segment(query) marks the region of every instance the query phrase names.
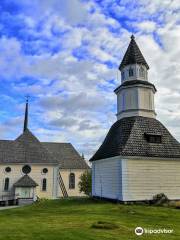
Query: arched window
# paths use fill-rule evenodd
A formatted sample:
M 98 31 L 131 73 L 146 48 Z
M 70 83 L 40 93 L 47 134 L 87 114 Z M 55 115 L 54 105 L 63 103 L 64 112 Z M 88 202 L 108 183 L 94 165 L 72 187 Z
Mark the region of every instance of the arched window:
M 4 187 L 4 191 L 8 191 L 9 189 L 9 178 L 5 178 Z
M 47 189 L 47 179 L 45 178 L 43 178 L 42 183 L 42 191 L 46 191 Z
M 145 78 L 145 71 L 143 67 L 141 66 L 139 70 L 139 76 L 143 78 Z
M 129 71 L 129 77 L 133 76 L 134 74 L 134 72 L 132 68 L 130 68 Z
M 125 72 L 123 70 L 121 74 L 122 82 L 125 78 Z
M 69 176 L 69 189 L 75 189 L 75 174 L 74 173 L 70 173 Z

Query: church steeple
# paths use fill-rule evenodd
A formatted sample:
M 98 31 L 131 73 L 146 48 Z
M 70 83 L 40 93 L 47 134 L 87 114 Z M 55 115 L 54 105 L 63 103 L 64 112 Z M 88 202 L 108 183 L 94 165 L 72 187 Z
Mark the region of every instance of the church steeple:
M 28 128 L 28 96 L 26 100 L 25 112 L 24 123 L 24 127 L 23 131 L 25 132 Z
M 147 69 L 149 69 L 149 67 L 147 63 L 138 46 L 135 40 L 135 38 L 133 34 L 131 37 L 131 40 L 125 54 L 121 63 L 119 67 L 120 70 L 122 70 L 122 68 L 128 65 L 133 64 L 141 64 L 145 66 L 146 66 Z
M 156 91 L 155 86 L 148 81 L 148 71 L 149 67 L 138 46 L 135 40 L 134 35 L 131 35 L 131 40 L 119 67 L 119 69 L 121 72 L 121 85 L 114 91 L 117 95 L 117 116 L 118 120 L 124 117 L 141 116 L 155 118 L 156 114 L 154 108 L 154 95 Z

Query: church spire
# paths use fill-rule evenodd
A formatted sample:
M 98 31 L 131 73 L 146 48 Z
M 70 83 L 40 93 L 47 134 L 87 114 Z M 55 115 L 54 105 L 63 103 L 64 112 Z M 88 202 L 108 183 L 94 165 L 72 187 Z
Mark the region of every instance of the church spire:
M 135 40 L 134 35 L 132 35 L 131 40 L 121 63 L 119 69 L 121 72 L 121 85 L 114 90 L 117 95 L 117 118 L 118 120 L 125 117 L 140 116 L 152 118 L 155 118 L 156 116 L 154 105 L 154 95 L 156 91 L 155 86 L 148 81 L 148 71 L 149 67 L 138 46 Z
M 131 40 L 125 54 L 121 63 L 119 67 L 120 70 L 124 67 L 131 64 L 140 64 L 145 65 L 148 70 L 149 68 L 149 67 L 147 63 L 138 46 L 135 40 L 135 36 L 133 35 L 131 35 Z
M 25 132 L 28 128 L 28 105 L 29 101 L 28 103 L 28 98 L 27 96 L 26 103 L 25 112 L 24 123 L 24 127 L 23 131 Z

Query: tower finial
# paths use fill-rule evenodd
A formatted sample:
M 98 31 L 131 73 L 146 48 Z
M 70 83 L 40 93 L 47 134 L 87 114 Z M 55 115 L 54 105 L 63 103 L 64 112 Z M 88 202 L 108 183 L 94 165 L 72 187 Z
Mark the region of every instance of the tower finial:
M 132 33 L 131 38 L 133 41 L 135 38 L 135 37 Z
M 23 129 L 24 133 L 28 128 L 28 106 L 29 100 L 29 96 L 26 96 L 26 104 L 25 111 L 24 124 L 24 131 Z

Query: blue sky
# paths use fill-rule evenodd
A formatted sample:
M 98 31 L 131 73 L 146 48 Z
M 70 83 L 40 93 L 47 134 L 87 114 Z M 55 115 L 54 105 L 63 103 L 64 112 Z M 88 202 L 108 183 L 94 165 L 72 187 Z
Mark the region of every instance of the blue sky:
M 130 40 L 130 35 L 134 33 L 138 44 L 150 67 L 149 80 L 156 85 L 158 92 L 155 98 L 157 117 L 166 125 L 176 138 L 180 141 L 180 63 L 179 59 L 180 53 L 180 4 L 178 0 L 136 0 L 105 0 L 101 1 L 89 0 L 42 0 L 25 0 L 21 1 L 15 0 L 1 0 L 0 5 L 0 98 L 0 139 L 15 139 L 22 131 L 25 100 L 26 94 L 30 95 L 30 106 L 29 127 L 41 141 L 72 142 L 80 153 L 84 153 L 87 158 L 91 156 L 101 143 L 110 127 L 116 120 L 116 97 L 112 91 L 120 84 L 120 78 L 117 79 L 117 69 Z

